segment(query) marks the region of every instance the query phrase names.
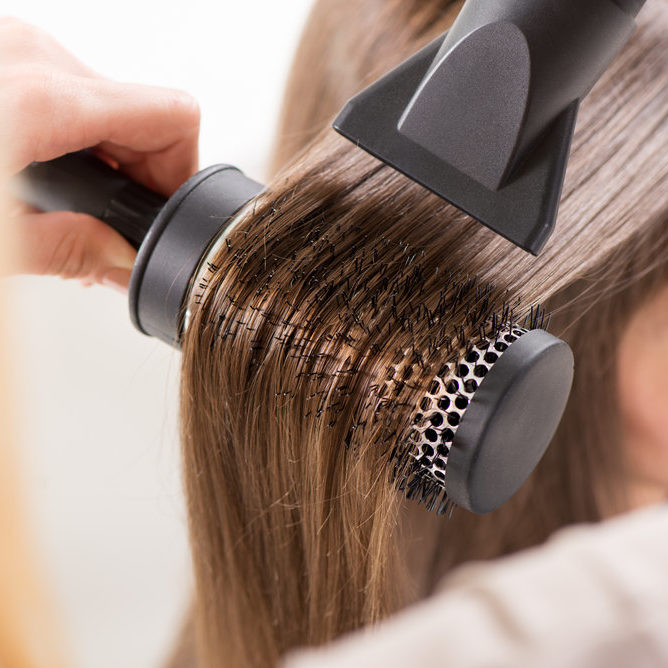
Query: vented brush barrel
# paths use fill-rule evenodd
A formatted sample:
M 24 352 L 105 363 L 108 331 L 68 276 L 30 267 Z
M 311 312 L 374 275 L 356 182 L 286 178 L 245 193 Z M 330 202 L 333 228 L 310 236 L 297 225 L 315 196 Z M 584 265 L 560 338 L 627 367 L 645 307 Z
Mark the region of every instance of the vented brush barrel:
M 567 402 L 573 378 L 573 353 L 566 343 L 541 329 L 526 330 L 515 325 L 471 346 L 465 356 L 439 371 L 419 404 L 408 439 L 410 455 L 413 461 L 405 469 L 404 485 L 411 496 L 421 496 L 428 506 L 443 512 L 451 502 L 475 513 L 487 513 L 503 505 L 523 484 L 542 457 L 554 434 Z
M 65 210 L 89 214 L 98 218 L 120 232 L 138 251 L 129 286 L 130 317 L 138 330 L 178 347 L 193 276 L 211 244 L 239 210 L 264 188 L 231 165 L 214 165 L 196 174 L 184 184 L 168 199 L 134 182 L 87 151 L 66 155 L 48 162 L 30 164 L 13 184 L 13 193 L 22 200 L 43 211 Z

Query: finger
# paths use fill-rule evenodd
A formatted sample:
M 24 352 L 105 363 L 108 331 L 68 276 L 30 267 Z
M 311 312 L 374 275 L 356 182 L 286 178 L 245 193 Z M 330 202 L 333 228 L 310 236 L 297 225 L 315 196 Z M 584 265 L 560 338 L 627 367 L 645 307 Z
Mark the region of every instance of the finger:
M 170 196 L 173 192 L 197 171 L 199 160 L 197 142 L 197 133 L 190 138 L 186 138 L 160 151 L 142 153 L 111 142 L 104 142 L 98 147 L 111 164 L 129 177 L 166 196 Z
M 127 287 L 136 252 L 124 238 L 114 230 L 100 221 L 88 215 L 68 212 L 28 213 L 12 220 L 19 247 L 18 258 L 13 272 L 46 275 L 56 275 L 66 278 L 76 278 L 98 283 L 111 283 Z
M 170 195 L 198 169 L 198 145 L 200 114 L 198 103 L 189 95 L 181 91 L 140 85 L 128 85 L 106 80 L 95 80 L 90 83 L 102 100 L 113 99 L 119 106 L 114 108 L 107 106 L 107 130 L 99 140 L 101 150 L 119 163 L 119 168 L 132 178 L 165 195 Z M 128 96 L 127 104 L 120 106 L 119 101 L 123 95 Z M 123 122 L 118 122 L 119 116 L 123 116 Z
M 180 91 L 134 84 L 121 84 L 107 80 L 75 76 L 60 72 L 39 73 L 31 72 L 30 76 L 38 78 L 23 83 L 24 97 L 21 104 L 12 106 L 17 109 L 14 126 L 19 131 L 12 131 L 8 138 L 16 172 L 34 160 L 49 160 L 65 153 L 104 143 L 104 150 L 119 161 L 131 176 L 164 194 L 169 194 L 197 170 L 197 141 L 199 130 L 199 109 L 192 97 Z M 122 152 L 123 147 L 137 153 L 129 154 Z

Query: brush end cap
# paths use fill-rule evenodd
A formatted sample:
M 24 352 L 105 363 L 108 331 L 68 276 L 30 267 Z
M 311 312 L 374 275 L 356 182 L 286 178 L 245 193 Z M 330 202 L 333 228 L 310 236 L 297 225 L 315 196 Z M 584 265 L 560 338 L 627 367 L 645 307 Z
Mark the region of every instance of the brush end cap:
M 501 506 L 522 486 L 542 457 L 556 430 L 566 405 L 573 378 L 573 354 L 567 343 L 542 330 L 532 330 L 521 337 L 506 350 L 480 384 L 458 428 L 449 456 L 446 477 L 446 490 L 449 498 L 456 504 L 476 513 L 488 513 Z
M 191 281 L 203 256 L 220 231 L 227 226 L 237 211 L 263 190 L 263 186 L 244 175 L 241 171 L 231 165 L 219 164 L 207 168 L 194 175 L 172 195 L 154 221 L 139 249 L 130 280 L 129 291 L 129 304 L 131 320 L 137 329 L 178 348 L 187 300 L 191 287 Z

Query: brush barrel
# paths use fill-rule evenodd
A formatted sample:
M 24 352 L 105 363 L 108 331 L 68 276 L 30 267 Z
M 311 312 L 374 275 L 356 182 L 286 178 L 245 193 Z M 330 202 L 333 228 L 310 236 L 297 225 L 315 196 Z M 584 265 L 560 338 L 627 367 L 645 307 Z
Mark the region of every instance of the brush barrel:
M 133 181 L 98 158 L 89 151 L 79 151 L 45 162 L 34 162 L 23 170 L 13 189 L 17 198 L 42 211 L 70 211 L 92 215 L 119 232 L 135 249 L 139 248 L 155 219 L 167 201 L 165 197 Z
M 533 329 L 512 343 L 492 366 L 475 391 L 456 431 L 447 462 L 445 485 L 448 497 L 458 505 L 476 513 L 488 513 L 498 508 L 520 489 L 542 458 L 556 430 L 566 406 L 573 380 L 574 368 L 573 354 L 567 343 L 541 329 Z

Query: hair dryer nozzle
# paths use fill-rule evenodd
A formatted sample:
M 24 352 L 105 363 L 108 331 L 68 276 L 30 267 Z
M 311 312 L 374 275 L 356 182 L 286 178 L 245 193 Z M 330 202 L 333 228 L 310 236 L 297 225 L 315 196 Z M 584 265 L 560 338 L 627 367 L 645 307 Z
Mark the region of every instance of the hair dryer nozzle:
M 370 153 L 443 198 L 519 246 L 536 255 L 541 250 L 554 226 L 579 103 L 629 38 L 634 26 L 633 15 L 641 3 L 610 0 L 585 0 L 557 3 L 546 0 L 509 0 L 493 3 L 483 0 L 468 0 L 449 31 L 349 101 L 334 123 L 335 129 Z

